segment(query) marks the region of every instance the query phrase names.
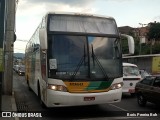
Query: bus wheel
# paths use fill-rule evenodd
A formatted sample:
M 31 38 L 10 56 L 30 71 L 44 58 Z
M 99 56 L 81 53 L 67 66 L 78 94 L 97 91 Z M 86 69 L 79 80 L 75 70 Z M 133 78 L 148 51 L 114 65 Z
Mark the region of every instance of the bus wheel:
M 42 108 L 46 108 L 46 106 L 41 99 L 41 95 L 39 81 L 38 84 L 38 96 L 40 104 Z

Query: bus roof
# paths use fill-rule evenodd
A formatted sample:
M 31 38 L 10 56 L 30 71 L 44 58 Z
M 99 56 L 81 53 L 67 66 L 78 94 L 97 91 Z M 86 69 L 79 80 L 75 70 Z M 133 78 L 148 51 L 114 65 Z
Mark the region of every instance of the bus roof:
M 66 12 L 47 12 L 45 16 L 46 17 L 50 14 L 55 15 L 53 14 L 58 15 L 67 15 L 80 16 L 90 16 L 102 18 L 114 19 L 114 18 L 110 16 L 100 15 L 96 14 L 82 13 Z
M 119 37 L 119 34 L 116 22 L 114 18 L 110 17 L 103 16 L 97 15 L 82 14 L 74 13 L 66 13 L 52 12 L 48 12 L 45 17 L 45 19 L 49 19 L 46 21 L 50 23 L 47 24 L 48 30 L 49 32 L 66 33 L 73 33 L 82 34 L 103 35 L 107 35 L 111 37 Z

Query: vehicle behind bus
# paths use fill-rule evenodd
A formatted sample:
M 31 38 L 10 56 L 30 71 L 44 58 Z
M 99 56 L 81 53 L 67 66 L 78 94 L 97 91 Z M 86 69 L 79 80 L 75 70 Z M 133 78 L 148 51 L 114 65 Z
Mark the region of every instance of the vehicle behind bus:
M 123 83 L 122 92 L 125 93 L 131 93 L 129 94 L 134 95 L 135 93 L 135 87 L 136 83 L 140 81 L 141 80 L 141 76 L 139 71 L 139 67 L 138 69 L 137 65 L 129 63 L 123 63 Z

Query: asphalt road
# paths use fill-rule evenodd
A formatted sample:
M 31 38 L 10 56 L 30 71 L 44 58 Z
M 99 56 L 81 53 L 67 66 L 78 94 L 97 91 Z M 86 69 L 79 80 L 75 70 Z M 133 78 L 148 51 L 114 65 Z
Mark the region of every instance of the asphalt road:
M 13 82 L 13 88 L 14 90 L 17 107 L 19 113 L 39 113 L 38 115 L 43 117 L 32 117 L 28 118 L 24 117 L 19 117 L 20 120 L 71 120 L 118 120 L 122 120 L 126 119 L 133 120 L 137 119 L 144 120 L 156 120 L 160 119 L 160 114 L 157 114 L 160 112 L 160 108 L 154 104 L 148 103 L 146 107 L 139 107 L 136 100 L 136 97 L 133 97 L 128 94 L 123 94 L 122 101 L 118 103 L 111 104 L 107 104 L 92 106 L 75 107 L 57 108 L 51 108 L 45 109 L 41 107 L 38 98 L 33 92 L 34 91 L 29 91 L 24 76 L 20 76 L 14 72 L 13 75 L 14 75 Z

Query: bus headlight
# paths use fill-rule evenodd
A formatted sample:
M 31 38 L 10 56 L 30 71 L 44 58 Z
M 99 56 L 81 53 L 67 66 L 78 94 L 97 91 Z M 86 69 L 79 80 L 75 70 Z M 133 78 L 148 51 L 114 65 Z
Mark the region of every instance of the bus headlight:
M 118 89 L 122 87 L 123 85 L 122 81 L 121 83 L 117 83 L 112 85 L 111 88 L 111 90 Z
M 48 84 L 48 89 L 54 90 L 57 91 L 67 92 L 68 91 L 66 87 L 62 85 L 56 85 Z

